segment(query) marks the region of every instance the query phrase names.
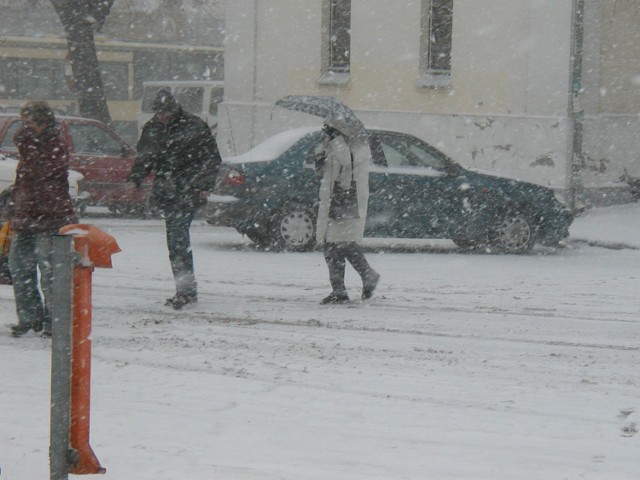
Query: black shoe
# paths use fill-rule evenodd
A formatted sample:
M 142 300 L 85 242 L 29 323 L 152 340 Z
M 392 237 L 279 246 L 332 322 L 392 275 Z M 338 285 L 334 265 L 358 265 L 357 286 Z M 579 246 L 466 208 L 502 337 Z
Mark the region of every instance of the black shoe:
M 375 271 L 363 285 L 362 300 L 366 300 L 371 298 L 379 282 L 380 278 L 380 274 Z
M 27 333 L 31 330 L 32 326 L 30 325 L 24 325 L 17 324 L 13 325 L 10 325 L 11 332 L 14 337 L 20 337 Z
M 174 296 L 166 299 L 164 305 L 167 306 L 172 306 L 178 303 L 185 302 L 183 301 L 187 298 L 192 299 L 196 299 L 191 303 L 196 302 L 197 302 L 197 294 L 175 294 Z
M 185 306 L 189 304 L 197 303 L 197 294 L 176 294 L 175 296 L 169 299 L 168 298 L 164 305 L 170 306 L 175 309 L 178 310 L 182 309 Z
M 321 302 L 321 304 L 340 304 L 349 302 L 349 298 L 346 292 L 332 292 L 329 296 L 325 297 Z
M 33 332 L 38 332 L 42 331 L 44 327 L 44 323 L 42 321 L 38 321 L 33 323 L 32 328 L 35 331 Z
M 51 338 L 52 336 L 52 332 L 48 330 L 46 330 L 42 332 L 41 336 L 44 338 Z
M 177 294 L 172 297 L 166 299 L 164 305 L 167 306 L 172 306 L 176 300 L 178 296 Z

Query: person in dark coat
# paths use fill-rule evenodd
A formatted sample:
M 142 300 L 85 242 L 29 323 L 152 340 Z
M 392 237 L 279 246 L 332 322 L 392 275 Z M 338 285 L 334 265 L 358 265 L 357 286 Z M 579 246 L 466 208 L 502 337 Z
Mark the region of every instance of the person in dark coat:
M 176 286 L 176 294 L 166 300 L 165 305 L 180 309 L 188 304 L 197 302 L 197 284 L 195 277 L 189 229 L 196 211 L 206 203 L 207 192 L 213 191 L 221 159 L 216 141 L 205 121 L 183 110 L 169 90 L 162 89 L 157 95 L 153 103 L 154 117 L 144 125 L 137 147 L 137 159 L 128 178 L 138 189 L 144 178 L 154 174 L 150 203 L 164 213 L 168 251 Z
M 9 221 L 14 231 L 14 235 L 9 256 L 9 267 L 12 278 L 18 318 L 18 324 L 10 326 L 14 335 L 21 336 L 30 330 L 39 331 L 44 329 L 44 336 L 51 336 L 51 320 L 49 308 L 52 299 L 53 277 L 52 261 L 53 249 L 53 237 L 63 225 L 78 223 L 78 219 L 69 192 L 68 173 L 69 169 L 68 152 L 55 126 L 54 113 L 46 102 L 32 102 L 22 109 L 21 114 L 24 123 L 13 139 L 18 149 L 19 157 L 15 180 L 9 203 L 3 210 L 3 221 Z M 38 289 L 38 269 L 40 273 L 40 285 L 43 296 Z

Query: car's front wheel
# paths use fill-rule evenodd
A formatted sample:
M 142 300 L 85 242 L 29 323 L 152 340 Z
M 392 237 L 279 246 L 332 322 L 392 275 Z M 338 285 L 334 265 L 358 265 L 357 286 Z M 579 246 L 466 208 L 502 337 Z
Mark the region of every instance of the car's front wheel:
M 302 252 L 312 250 L 316 243 L 315 236 L 315 216 L 310 208 L 296 202 L 292 202 L 284 205 L 273 215 L 270 224 L 271 247 L 275 250 L 285 250 Z
M 536 241 L 538 225 L 533 214 L 525 209 L 509 208 L 494 216 L 489 228 L 488 235 L 488 247 L 492 250 L 502 253 L 521 254 L 529 252 L 533 247 Z

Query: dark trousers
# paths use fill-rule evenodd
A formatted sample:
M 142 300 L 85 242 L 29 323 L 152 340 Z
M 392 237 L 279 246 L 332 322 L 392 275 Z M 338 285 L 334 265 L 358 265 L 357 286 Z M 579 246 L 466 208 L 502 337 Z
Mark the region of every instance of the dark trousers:
M 344 292 L 346 289 L 344 281 L 346 261 L 349 262 L 360 276 L 364 284 L 368 283 L 372 277 L 376 275 L 366 259 L 362 247 L 358 244 L 354 242 L 346 243 L 326 243 L 324 247 L 324 256 L 328 267 L 331 286 L 334 292 Z
M 167 245 L 169 253 L 169 258 L 176 286 L 176 293 L 182 295 L 197 295 L 197 285 L 194 273 L 194 265 L 189 230 L 196 211 L 192 209 L 175 209 L 167 208 L 164 211 L 165 217 Z

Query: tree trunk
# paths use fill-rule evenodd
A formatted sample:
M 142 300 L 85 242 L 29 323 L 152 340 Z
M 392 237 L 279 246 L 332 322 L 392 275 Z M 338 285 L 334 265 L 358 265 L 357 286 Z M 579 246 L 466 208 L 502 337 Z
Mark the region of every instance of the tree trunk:
M 98 22 L 102 22 L 108 11 L 100 18 L 96 18 L 91 4 L 95 4 L 93 9 L 106 4 L 110 6 L 114 2 L 103 2 L 96 0 L 92 2 L 85 0 L 50 0 L 65 30 L 69 55 L 77 98 L 79 114 L 84 117 L 97 119 L 107 124 L 112 124 L 104 92 L 104 86 L 101 78 L 95 45 L 94 32 L 94 27 Z

